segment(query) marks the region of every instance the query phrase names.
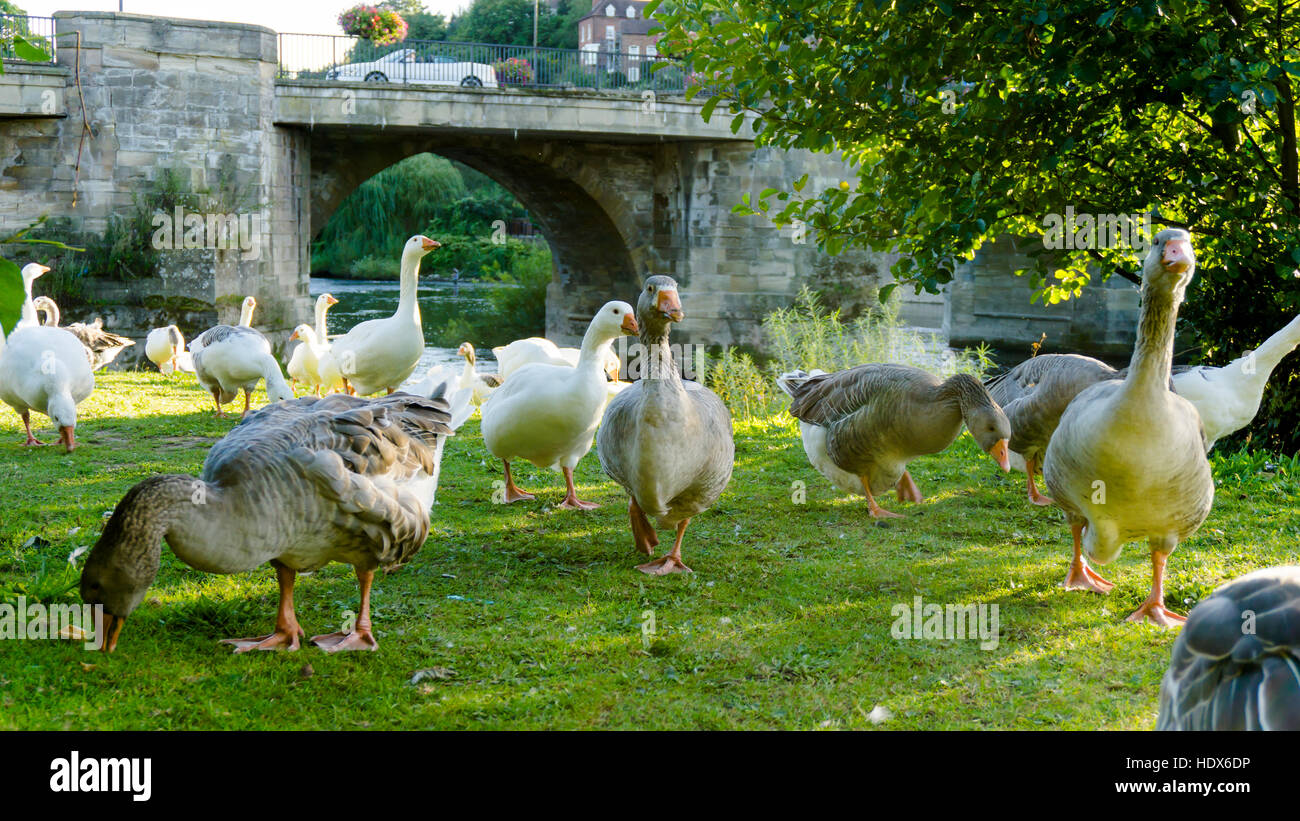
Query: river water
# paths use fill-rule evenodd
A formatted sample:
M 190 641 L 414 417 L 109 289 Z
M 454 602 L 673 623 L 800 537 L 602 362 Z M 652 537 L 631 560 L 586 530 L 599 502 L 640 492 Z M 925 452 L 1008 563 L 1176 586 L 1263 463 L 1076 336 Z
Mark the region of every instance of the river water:
M 359 322 L 391 316 L 397 308 L 401 287 L 397 280 L 360 280 L 311 277 L 310 293 L 313 300 L 322 293 L 330 293 L 340 302 L 327 313 L 327 330 L 331 337 L 345 333 Z M 464 361 L 456 352 L 456 347 L 441 347 L 430 343 L 431 333 L 430 318 L 443 315 L 449 306 L 461 312 L 469 312 L 486 307 L 485 291 L 496 286 L 473 282 L 461 282 L 458 288 L 450 283 L 420 280 L 418 297 L 426 339 L 425 351 L 409 382 L 420 380 L 431 366 L 439 364 L 450 365 L 458 372 Z M 476 370 L 481 373 L 491 373 L 497 370 L 495 358 L 489 348 L 477 348 Z

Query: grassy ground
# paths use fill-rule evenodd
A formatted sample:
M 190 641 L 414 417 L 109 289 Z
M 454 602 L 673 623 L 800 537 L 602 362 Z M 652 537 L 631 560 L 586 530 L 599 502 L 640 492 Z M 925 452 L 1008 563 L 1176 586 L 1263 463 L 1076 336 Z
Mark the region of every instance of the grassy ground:
M 271 570 L 226 577 L 196 573 L 165 552 L 161 573 L 112 656 L 89 654 L 71 641 L 0 641 L 0 728 L 50 729 L 453 728 L 1150 728 L 1173 633 L 1121 621 L 1145 597 L 1150 574 L 1145 551 L 1133 545 L 1104 573 L 1119 585 L 1108 598 L 1059 590 L 1070 545 L 1059 512 L 1030 507 L 1016 475 L 1002 476 L 966 435 L 945 454 L 913 463 L 913 474 L 928 499 L 922 506 L 886 501 L 906 519 L 872 523 L 861 500 L 842 497 L 807 466 L 793 424 L 775 421 L 736 425 L 737 467 L 721 503 L 690 526 L 683 555 L 695 574 L 648 579 L 635 571 L 622 491 L 604 477 L 593 454 L 579 466 L 580 493 L 606 506 L 589 514 L 552 510 L 563 494 L 560 476 L 526 467 L 518 479 L 539 501 L 498 508 L 489 502 L 497 471 L 472 421 L 448 446 L 432 536 L 411 565 L 377 583 L 374 599 L 379 653 L 329 656 L 309 646 L 296 653 L 232 655 L 217 639 L 270 632 L 276 598 Z M 198 472 L 208 447 L 234 424 L 216 418 L 190 378 L 129 373 L 102 375 L 97 392 L 83 404 L 77 453 L 19 447 L 21 425 L 9 408 L 0 409 L 0 596 L 56 590 L 69 552 L 96 539 L 106 513 L 133 483 L 156 472 Z M 1168 601 L 1183 612 L 1222 583 L 1261 566 L 1300 562 L 1300 468 L 1241 455 L 1215 461 L 1217 500 L 1207 523 L 1170 561 Z M 987 652 L 970 640 L 901 641 L 891 637 L 892 608 L 919 595 L 929 604 L 999 604 L 1001 643 Z M 334 631 L 358 599 L 351 568 L 335 565 L 300 580 L 295 598 L 307 633 Z M 643 641 L 644 612 L 653 610 L 655 631 L 647 646 Z M 793 502 L 795 481 L 807 482 L 806 503 Z M 877 726 L 867 718 L 879 704 L 891 715 Z M 420 669 L 434 672 L 413 685 L 408 683 Z

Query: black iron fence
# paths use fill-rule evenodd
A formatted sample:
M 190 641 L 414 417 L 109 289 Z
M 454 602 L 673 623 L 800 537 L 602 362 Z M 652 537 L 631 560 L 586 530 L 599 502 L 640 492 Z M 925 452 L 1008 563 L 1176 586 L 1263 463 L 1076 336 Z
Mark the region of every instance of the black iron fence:
M 315 79 L 348 82 L 443 85 L 482 88 L 536 88 L 609 90 L 634 93 L 650 89 L 658 94 L 681 95 L 693 80 L 679 61 L 634 50 L 562 49 L 457 42 L 408 40 L 383 46 L 355 37 L 328 35 L 279 34 L 279 77 L 287 79 Z
M 55 51 L 55 22 L 53 17 L 47 17 L 0 14 L 0 59 L 26 60 L 20 55 L 14 50 L 15 34 L 49 55 L 49 59 L 42 62 L 53 62 Z

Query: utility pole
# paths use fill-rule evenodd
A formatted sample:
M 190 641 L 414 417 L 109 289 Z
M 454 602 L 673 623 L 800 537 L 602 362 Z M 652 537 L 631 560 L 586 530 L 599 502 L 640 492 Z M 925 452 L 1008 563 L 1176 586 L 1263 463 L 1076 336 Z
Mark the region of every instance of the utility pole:
M 539 0 L 534 0 L 534 15 L 533 38 L 533 46 L 535 52 L 538 45 L 538 28 L 539 6 Z

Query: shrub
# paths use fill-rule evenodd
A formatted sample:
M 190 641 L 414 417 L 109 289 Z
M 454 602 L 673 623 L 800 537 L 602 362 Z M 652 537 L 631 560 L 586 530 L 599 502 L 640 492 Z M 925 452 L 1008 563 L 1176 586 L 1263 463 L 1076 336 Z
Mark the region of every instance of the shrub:
M 406 21 L 397 13 L 388 9 L 365 5 L 358 5 L 343 12 L 337 20 L 345 34 L 361 38 L 377 45 L 392 44 L 406 39 L 408 28 Z

